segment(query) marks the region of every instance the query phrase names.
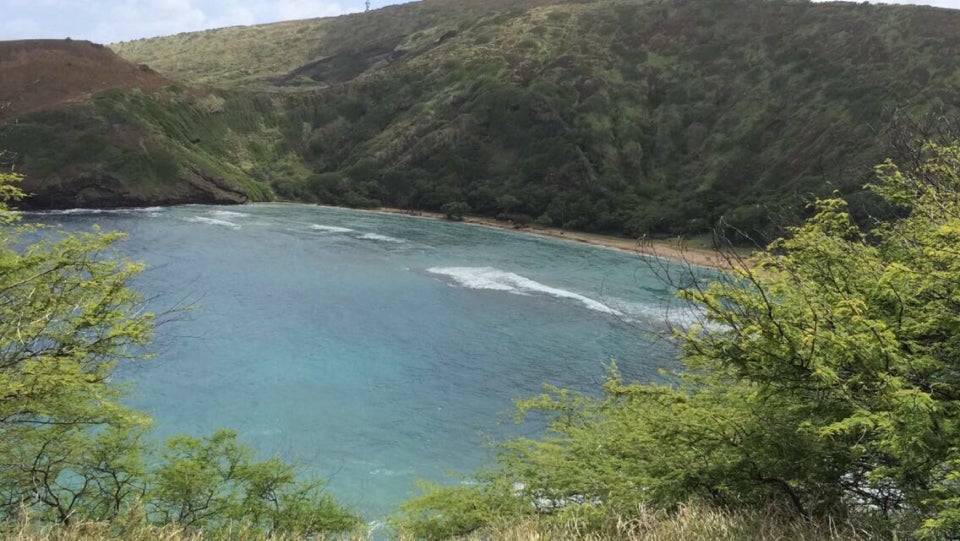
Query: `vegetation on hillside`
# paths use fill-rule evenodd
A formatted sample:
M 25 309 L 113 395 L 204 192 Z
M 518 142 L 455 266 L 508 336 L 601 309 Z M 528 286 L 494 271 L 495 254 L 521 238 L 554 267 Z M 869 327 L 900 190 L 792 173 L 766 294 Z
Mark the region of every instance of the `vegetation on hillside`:
M 277 124 L 277 104 L 268 98 L 239 96 L 229 102 L 216 94 L 188 91 L 174 86 L 155 93 L 114 89 L 97 93 L 85 104 L 19 116 L 16 122 L 0 126 L 0 143 L 11 152 L 19 169 L 29 175 L 23 189 L 32 195 L 19 205 L 28 208 L 110 207 L 192 203 L 240 203 L 250 200 L 269 200 L 274 196 L 268 182 L 293 174 L 302 179 L 307 173 L 299 159 L 293 156 L 287 136 Z
M 300 479 L 294 469 L 277 458 L 259 459 L 228 430 L 201 438 L 181 436 L 156 447 L 148 437 L 149 417 L 122 404 L 125 388 L 109 381 L 116 363 L 136 360 L 150 338 L 154 316 L 144 311 L 140 297 L 126 285 L 142 269 L 112 251 L 119 234 L 95 232 L 68 236 L 19 224 L 6 205 L 21 196 L 18 176 L 0 171 L 0 538 L 24 515 L 41 524 L 68 525 L 93 521 L 108 524 L 110 533 L 121 536 L 128 530 L 154 527 L 212 534 L 242 530 L 252 536 L 291 533 L 306 535 L 353 530 L 359 520 L 322 491 L 323 481 Z
M 197 133 L 188 138 L 171 136 L 170 124 L 181 116 L 215 113 L 224 101 L 219 97 L 193 88 L 189 93 L 145 66 L 132 65 L 102 45 L 72 40 L 27 40 L 0 43 L 0 147 L 15 152 L 11 162 L 29 175 L 23 186 L 31 196 L 19 204 L 35 208 L 56 208 L 86 206 L 124 206 L 194 202 L 241 202 L 251 198 L 264 198 L 266 189 L 222 163 L 224 152 L 214 153 L 198 146 Z M 199 132 L 205 136 L 211 134 L 209 129 Z
M 555 226 L 638 235 L 698 233 L 722 223 L 732 232 L 764 237 L 802 219 L 804 204 L 840 189 L 858 217 L 874 211 L 875 198 L 860 189 L 872 165 L 888 154 L 883 135 L 892 120 L 930 113 L 956 114 L 960 84 L 953 60 L 960 52 L 956 33 L 960 12 L 921 7 L 785 1 L 645 1 L 637 0 L 468 2 L 437 0 L 347 17 L 188 34 L 116 45 L 118 53 L 178 78 L 271 94 L 282 102 L 289 147 L 312 174 L 268 181 L 280 197 L 349 205 L 380 204 L 438 212 L 447 203 L 467 203 L 471 213 L 535 221 Z
M 960 53 L 960 12 L 924 7 L 788 1 L 508 0 L 489 1 L 431 0 L 342 17 L 207 31 L 113 45 L 119 55 L 191 85 L 214 85 L 218 90 L 172 86 L 158 92 L 107 90 L 83 104 L 21 115 L 0 125 L 0 145 L 16 150 L 35 197 L 22 204 L 42 207 L 284 199 L 361 206 L 385 205 L 435 211 L 454 204 L 470 213 L 569 228 L 631 235 L 697 234 L 719 225 L 736 238 L 770 238 L 803 218 L 805 203 L 840 190 L 857 218 L 878 213 L 877 198 L 860 188 L 875 163 L 891 152 L 885 135 L 899 119 L 957 114 L 960 83 L 953 61 Z
M 518 403 L 520 416 L 535 411 L 549 417 L 549 436 L 544 439 L 516 439 L 503 445 L 497 466 L 481 475 L 479 484 L 430 488 L 424 495 L 407 503 L 399 526 L 420 538 L 442 538 L 467 533 L 505 519 L 537 516 L 563 524 L 573 520 L 592 531 L 611 532 L 646 506 L 668 510 L 692 501 L 736 512 L 754 513 L 776 504 L 786 515 L 819 524 L 854 522 L 891 535 L 950 540 L 960 536 L 960 389 L 957 367 L 960 339 L 960 141 L 948 147 L 930 143 L 919 151 L 919 166 L 903 170 L 889 160 L 877 167 L 877 182 L 868 189 L 904 212 L 905 218 L 863 230 L 852 221 L 847 203 L 841 199 L 818 200 L 814 216 L 753 258 L 755 265 L 738 264 L 731 276 L 706 284 L 694 282 L 681 288 L 680 296 L 704 308 L 704 324 L 677 333 L 683 367 L 658 383 L 626 383 L 613 371 L 599 399 L 556 388 Z
M 318 80 L 325 84 L 349 80 L 369 70 L 382 68 L 406 54 L 418 54 L 432 48 L 443 34 L 467 27 L 478 19 L 496 11 L 525 10 L 539 5 L 564 4 L 567 0 L 429 0 L 410 5 L 397 5 L 359 14 L 249 26 L 242 26 L 183 33 L 166 37 L 134 40 L 110 45 L 118 53 L 136 63 L 149 63 L 153 68 L 186 82 L 225 87 L 242 86 L 268 89 L 280 85 L 316 85 Z

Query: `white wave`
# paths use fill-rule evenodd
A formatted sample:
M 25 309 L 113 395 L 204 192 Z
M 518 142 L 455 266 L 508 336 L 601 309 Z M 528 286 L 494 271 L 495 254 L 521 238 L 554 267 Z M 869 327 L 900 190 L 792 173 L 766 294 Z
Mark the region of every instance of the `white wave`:
M 361 239 L 392 243 L 405 243 L 405 240 L 385 235 L 378 234 L 374 233 L 367 233 L 358 237 Z
M 156 207 L 127 207 L 103 209 L 89 208 L 78 208 L 55 210 L 43 211 L 37 212 L 37 214 L 60 215 L 106 214 L 121 214 L 144 213 L 152 214 L 162 211 L 163 207 L 154 206 Z
M 591 298 L 566 290 L 552 287 L 513 273 L 490 267 L 434 267 L 427 269 L 428 272 L 449 277 L 462 287 L 477 289 L 502 291 L 514 294 L 527 295 L 535 293 L 540 293 L 558 298 L 575 300 L 591 310 L 615 316 L 624 316 L 622 312 Z
M 242 227 L 240 225 L 224 220 L 214 218 L 204 217 L 193 217 L 186 220 L 194 223 L 203 223 L 211 225 L 215 225 L 219 226 L 228 227 L 232 229 L 239 229 Z
M 126 208 L 114 209 L 105 211 L 105 212 L 128 213 L 154 213 L 162 211 L 163 207 L 156 206 L 152 207 L 144 207 Z
M 344 233 L 353 232 L 354 230 L 352 229 L 341 227 L 316 224 L 311 224 L 309 229 L 320 231 L 332 233 Z
M 210 215 L 218 218 L 239 218 L 251 216 L 249 214 L 238 212 L 222 210 L 215 210 L 211 212 L 210 211 Z
M 635 320 L 655 320 L 662 321 L 674 327 L 689 328 L 695 325 L 702 325 L 706 328 L 711 329 L 716 326 L 706 322 L 704 310 L 693 305 L 685 304 L 678 301 L 665 304 L 645 304 L 619 301 L 611 303 L 614 307 Z
M 40 214 L 62 215 L 83 214 L 100 214 L 104 212 L 104 209 L 80 208 L 73 208 L 71 209 L 54 210 L 44 211 Z
M 143 213 L 148 214 L 154 214 L 163 210 L 163 208 L 157 206 L 155 207 L 133 207 L 125 208 L 105 209 L 99 212 L 107 213 L 124 214 L 139 214 Z

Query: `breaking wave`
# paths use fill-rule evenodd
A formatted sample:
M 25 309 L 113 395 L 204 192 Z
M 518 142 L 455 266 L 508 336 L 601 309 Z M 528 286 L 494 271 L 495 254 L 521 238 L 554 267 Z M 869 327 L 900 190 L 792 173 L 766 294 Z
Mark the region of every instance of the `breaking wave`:
M 211 212 L 210 211 L 210 215 L 218 218 L 239 218 L 251 216 L 249 214 L 240 212 L 221 210 L 215 210 Z
M 196 223 L 201 223 L 231 228 L 232 229 L 239 229 L 242 227 L 240 225 L 224 220 L 214 218 L 204 217 L 193 217 L 185 219 L 186 221 Z
M 556 298 L 574 300 L 592 310 L 633 322 L 656 321 L 683 328 L 689 328 L 695 325 L 703 325 L 708 329 L 718 326 L 710 324 L 705 324 L 703 311 L 695 306 L 679 303 L 671 303 L 659 305 L 629 302 L 614 298 L 602 302 L 571 291 L 549 286 L 517 274 L 490 267 L 432 267 L 426 272 L 447 277 L 454 281 L 459 286 L 471 289 L 499 291 L 521 295 L 545 294 Z
M 591 310 L 615 316 L 625 316 L 622 312 L 594 299 L 566 290 L 549 286 L 535 281 L 517 274 L 490 267 L 434 267 L 427 269 L 428 272 L 449 277 L 462 287 L 473 289 L 493 290 L 523 295 L 538 294 L 544 294 L 558 298 L 575 300 Z
M 42 211 L 43 214 L 60 215 L 85 214 L 100 214 L 104 212 L 104 209 L 76 208 L 70 209 Z
M 660 321 L 672 326 L 683 328 L 689 328 L 695 325 L 701 325 L 707 329 L 718 329 L 723 328 L 718 325 L 706 322 L 704 311 L 699 307 L 678 301 L 659 304 L 643 304 L 623 301 L 610 303 L 616 308 L 634 320 L 651 320 Z
M 54 210 L 50 210 L 35 212 L 30 214 L 65 215 L 79 215 L 102 214 L 121 214 L 144 213 L 154 213 L 162 211 L 163 207 L 153 206 L 155 207 L 129 207 L 105 209 L 93 208 L 77 208 Z
M 378 234 L 374 233 L 366 233 L 358 237 L 361 239 L 392 243 L 405 243 L 405 240 L 385 235 Z
M 341 227 L 316 224 L 312 224 L 308 227 L 313 230 L 331 233 L 344 233 L 353 232 L 353 229 Z

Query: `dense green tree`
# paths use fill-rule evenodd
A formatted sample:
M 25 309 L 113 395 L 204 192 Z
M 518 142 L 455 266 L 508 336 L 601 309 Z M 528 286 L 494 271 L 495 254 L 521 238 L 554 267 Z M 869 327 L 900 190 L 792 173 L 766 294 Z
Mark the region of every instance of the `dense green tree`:
M 447 219 L 458 221 L 462 220 L 466 214 L 470 212 L 470 206 L 465 202 L 458 201 L 454 202 L 448 202 L 441 206 L 441 212 L 444 213 Z
M 520 413 L 535 411 L 549 415 L 549 436 L 543 439 L 517 439 L 504 444 L 497 468 L 482 475 L 486 481 L 469 490 L 440 488 L 408 503 L 401 525 L 421 537 L 441 537 L 458 526 L 461 533 L 493 517 L 492 503 L 520 514 L 554 513 L 562 518 L 574 514 L 599 527 L 614 517 L 630 517 L 641 503 L 671 508 L 694 499 L 729 508 L 756 508 L 776 504 L 793 515 L 814 521 L 864 516 L 883 524 L 882 529 L 932 538 L 956 538 L 960 533 L 960 285 L 960 144 L 927 144 L 917 165 L 904 171 L 889 161 L 879 166 L 873 192 L 902 210 L 903 220 L 879 223 L 866 233 L 852 221 L 843 199 L 819 200 L 813 217 L 754 257 L 751 264 L 740 261 L 726 277 L 681 287 L 680 296 L 703 309 L 702 324 L 675 332 L 683 367 L 657 383 L 627 383 L 614 373 L 598 398 L 557 388 L 520 403 Z M 463 509 L 472 508 L 473 521 L 463 521 Z

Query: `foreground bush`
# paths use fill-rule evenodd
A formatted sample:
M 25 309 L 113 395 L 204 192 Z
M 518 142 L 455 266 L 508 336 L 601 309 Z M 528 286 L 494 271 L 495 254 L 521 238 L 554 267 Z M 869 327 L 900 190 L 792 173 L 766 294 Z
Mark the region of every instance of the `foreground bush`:
M 677 333 L 683 368 L 660 383 L 627 383 L 613 373 L 599 399 L 556 388 L 519 403 L 520 414 L 534 410 L 549 415 L 549 437 L 541 440 L 517 439 L 503 445 L 497 467 L 480 475 L 480 483 L 472 487 L 436 487 L 406 505 L 399 526 L 419 537 L 440 538 L 491 526 L 498 518 L 549 515 L 561 525 L 573 520 L 588 531 L 605 532 L 617 521 L 638 519 L 638 508 L 674 509 L 688 501 L 702 501 L 716 508 L 750 514 L 773 505 L 789 510 L 795 520 L 821 524 L 865 517 L 884 531 L 930 538 L 960 537 L 960 152 L 960 146 L 925 145 L 920 163 L 908 171 L 888 162 L 877 168 L 877 184 L 869 188 L 902 211 L 903 219 L 862 232 L 852 221 L 843 200 L 818 201 L 814 217 L 754 257 L 755 266 L 740 264 L 726 279 L 684 287 L 679 295 L 704 309 L 704 325 Z
M 275 458 L 257 461 L 252 451 L 238 442 L 235 432 L 221 431 L 205 438 L 172 438 L 158 454 L 147 434 L 148 417 L 122 404 L 123 389 L 109 381 L 116 362 L 134 359 L 150 339 L 154 316 L 143 311 L 140 297 L 127 284 L 142 268 L 119 257 L 111 247 L 121 236 L 96 232 L 78 235 L 37 234 L 36 228 L 21 225 L 4 204 L 20 196 L 16 175 L 0 172 L 0 523 L 10 524 L 25 512 L 37 523 L 69 525 L 88 522 L 115 524 L 136 520 L 142 527 L 172 527 L 204 532 L 241 531 L 259 535 L 294 533 L 304 535 L 353 530 L 359 519 L 323 493 L 321 481 L 300 481 L 292 467 Z

